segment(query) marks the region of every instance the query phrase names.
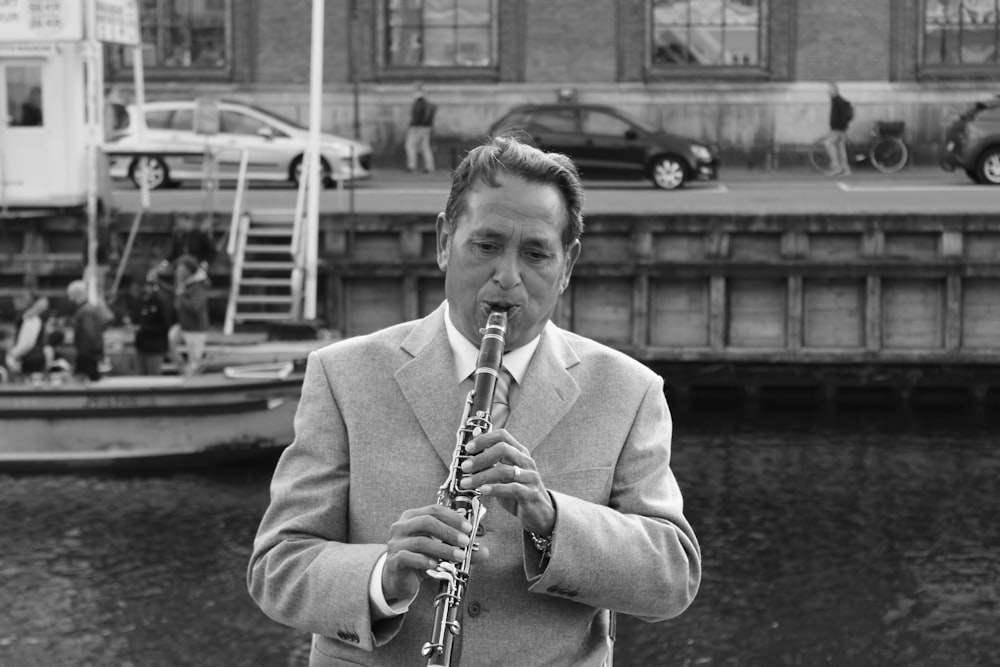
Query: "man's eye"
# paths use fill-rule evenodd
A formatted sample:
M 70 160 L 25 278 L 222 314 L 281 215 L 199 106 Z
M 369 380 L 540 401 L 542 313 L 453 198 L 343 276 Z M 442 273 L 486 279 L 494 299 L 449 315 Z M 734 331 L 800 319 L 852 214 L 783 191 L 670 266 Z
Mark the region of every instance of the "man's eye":
M 493 253 L 498 251 L 500 245 L 493 243 L 481 242 L 476 244 L 476 248 L 479 252 L 484 253 Z
M 540 251 L 530 251 L 530 250 L 525 253 L 527 257 L 530 261 L 536 262 L 540 262 L 549 259 L 550 255 L 548 253 Z

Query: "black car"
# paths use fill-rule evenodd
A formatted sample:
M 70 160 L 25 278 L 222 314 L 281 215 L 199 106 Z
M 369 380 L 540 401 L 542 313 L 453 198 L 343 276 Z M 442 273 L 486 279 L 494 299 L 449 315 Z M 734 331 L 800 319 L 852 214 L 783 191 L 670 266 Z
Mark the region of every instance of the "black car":
M 698 179 L 713 180 L 718 178 L 720 161 L 717 148 L 703 142 L 647 128 L 617 109 L 602 105 L 558 103 L 537 105 L 524 105 L 513 108 L 490 128 L 490 135 L 514 132 L 543 150 L 563 153 L 573 159 L 583 178 L 649 178 L 656 187 L 671 190 L 681 187 L 688 181 Z
M 977 183 L 992 185 L 1000 185 L 1000 95 L 990 99 L 978 102 L 964 113 L 947 131 L 945 153 L 941 163 L 942 168 L 951 171 L 960 167 Z

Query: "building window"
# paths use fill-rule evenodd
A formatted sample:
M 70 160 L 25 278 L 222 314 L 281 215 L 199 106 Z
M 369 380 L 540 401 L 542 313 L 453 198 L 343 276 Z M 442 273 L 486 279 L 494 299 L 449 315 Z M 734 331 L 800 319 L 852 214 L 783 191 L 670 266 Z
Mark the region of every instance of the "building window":
M 970 66 L 993 65 L 1000 63 L 1000 0 L 927 0 L 924 9 L 924 46 L 923 57 L 925 65 L 966 65 Z
M 178 70 L 194 70 L 200 73 L 211 72 L 228 72 L 232 64 L 231 43 L 231 0 L 140 0 L 140 20 L 142 33 L 143 63 L 146 70 L 153 72 L 161 71 L 174 73 Z M 116 69 L 129 68 L 133 65 L 132 48 L 116 47 L 111 50 L 112 67 Z
M 768 0 L 652 0 L 651 39 L 651 58 L 654 69 L 663 70 L 686 67 L 707 68 L 748 68 L 759 69 L 766 66 L 766 17 Z
M 385 63 L 389 67 L 456 68 L 494 68 L 496 61 L 496 0 L 386 0 L 384 13 L 385 37 Z

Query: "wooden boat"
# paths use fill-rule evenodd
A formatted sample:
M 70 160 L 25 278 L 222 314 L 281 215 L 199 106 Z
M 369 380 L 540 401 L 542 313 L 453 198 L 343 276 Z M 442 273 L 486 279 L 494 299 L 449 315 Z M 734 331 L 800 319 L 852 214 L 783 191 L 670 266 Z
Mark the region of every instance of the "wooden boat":
M 0 384 L 0 470 L 54 470 L 62 468 L 140 468 L 213 463 L 245 459 L 278 451 L 292 441 L 292 424 L 303 377 L 291 363 L 227 368 L 224 372 L 185 377 L 171 376 L 111 376 L 91 383 L 50 381 L 40 384 Z

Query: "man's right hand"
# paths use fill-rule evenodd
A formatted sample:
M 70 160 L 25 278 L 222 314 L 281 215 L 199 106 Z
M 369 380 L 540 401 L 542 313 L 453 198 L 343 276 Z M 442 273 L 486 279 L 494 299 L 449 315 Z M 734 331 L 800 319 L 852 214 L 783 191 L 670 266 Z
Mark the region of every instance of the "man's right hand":
M 388 601 L 411 598 L 415 595 L 427 570 L 435 568 L 440 560 L 461 561 L 466 547 L 470 542 L 471 525 L 457 512 L 438 504 L 405 511 L 390 528 L 386 560 L 382 575 L 383 594 Z M 480 562 L 488 557 L 488 550 L 482 547 L 473 552 L 473 562 Z

